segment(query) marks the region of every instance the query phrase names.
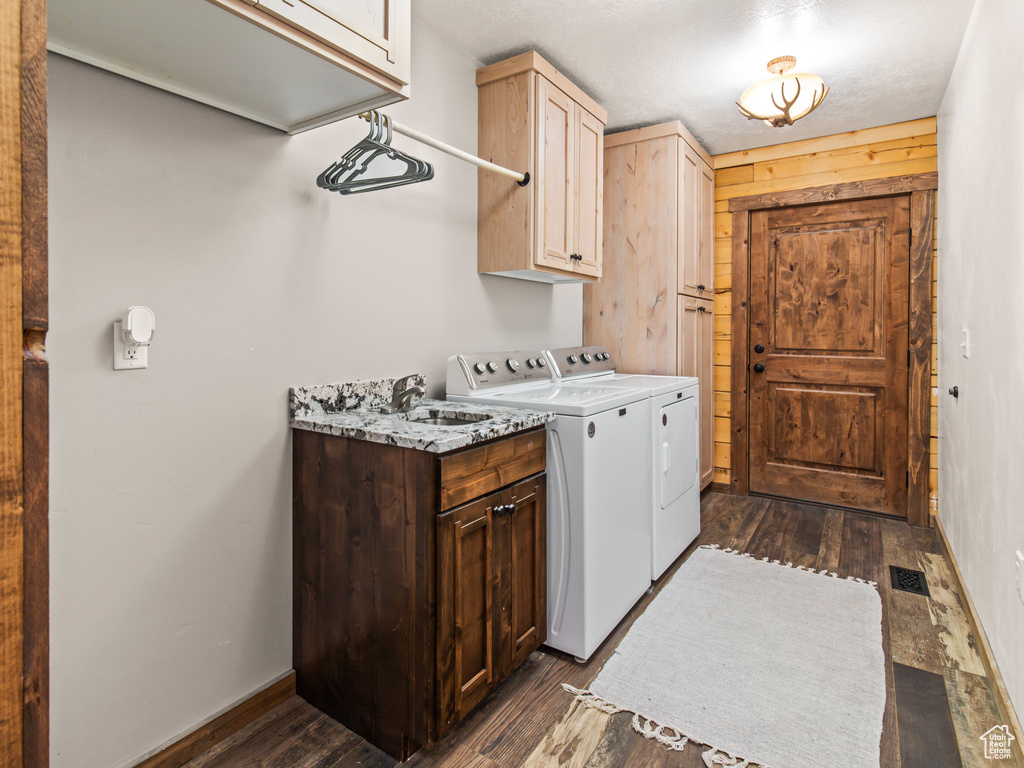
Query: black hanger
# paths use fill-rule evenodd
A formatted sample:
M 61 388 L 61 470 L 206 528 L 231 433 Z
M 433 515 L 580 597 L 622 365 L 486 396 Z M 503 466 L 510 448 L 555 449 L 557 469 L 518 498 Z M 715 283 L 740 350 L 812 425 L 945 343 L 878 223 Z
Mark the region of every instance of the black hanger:
M 370 130 L 368 135 L 317 177 L 317 186 L 344 194 L 354 194 L 410 184 L 431 179 L 434 174 L 432 166 L 391 146 L 392 130 L 388 119 L 376 111 L 371 111 Z

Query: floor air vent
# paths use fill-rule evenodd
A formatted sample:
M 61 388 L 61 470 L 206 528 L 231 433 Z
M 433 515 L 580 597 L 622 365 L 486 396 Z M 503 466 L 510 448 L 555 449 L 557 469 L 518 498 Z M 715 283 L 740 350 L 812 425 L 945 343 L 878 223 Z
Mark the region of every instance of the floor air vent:
M 923 572 L 891 565 L 890 567 L 892 586 L 895 589 L 925 596 L 930 596 L 925 577 Z

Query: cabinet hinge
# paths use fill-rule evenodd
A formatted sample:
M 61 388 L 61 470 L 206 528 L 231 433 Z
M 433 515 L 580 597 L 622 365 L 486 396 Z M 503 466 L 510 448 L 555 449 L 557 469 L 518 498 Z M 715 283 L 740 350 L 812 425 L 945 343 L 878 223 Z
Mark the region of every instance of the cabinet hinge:
M 907 361 L 908 367 L 911 363 L 911 349 L 908 348 L 907 353 Z

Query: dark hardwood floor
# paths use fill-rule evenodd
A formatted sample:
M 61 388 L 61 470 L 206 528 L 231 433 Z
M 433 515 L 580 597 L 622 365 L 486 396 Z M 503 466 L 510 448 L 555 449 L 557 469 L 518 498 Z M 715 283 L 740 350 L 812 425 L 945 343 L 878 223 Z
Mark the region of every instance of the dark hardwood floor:
M 707 543 L 877 582 L 881 593 L 888 693 L 881 749 L 881 768 L 979 768 L 996 764 L 984 758 L 980 735 L 999 722 L 993 696 L 960 596 L 934 531 L 874 517 L 766 499 L 707 494 L 702 499 L 703 530 L 698 543 Z M 420 751 L 405 764 L 417 768 L 577 768 L 702 768 L 701 747 L 692 744 L 676 753 L 632 731 L 630 713 L 611 715 L 583 707 L 561 689 L 562 682 L 586 688 L 634 620 L 669 579 L 678 564 L 663 577 L 586 664 L 580 665 L 564 654 L 544 649 L 535 653 L 468 718 L 432 748 Z M 188 764 L 187 768 L 342 768 L 394 766 L 395 761 L 299 699 L 295 697 Z M 893 564 L 925 572 L 931 594 L 925 597 L 891 589 L 888 565 Z M 999 766 L 1021 768 L 1012 760 L 1002 760 Z

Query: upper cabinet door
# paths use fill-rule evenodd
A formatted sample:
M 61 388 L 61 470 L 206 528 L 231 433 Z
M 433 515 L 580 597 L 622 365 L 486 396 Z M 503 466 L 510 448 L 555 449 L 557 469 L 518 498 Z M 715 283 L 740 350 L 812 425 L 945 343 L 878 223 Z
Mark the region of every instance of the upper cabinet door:
M 255 6 L 328 45 L 342 51 L 404 85 L 410 83 L 410 54 L 409 37 L 410 0 L 255 0 Z
M 536 176 L 538 180 L 537 233 L 539 244 L 536 254 L 537 264 L 572 272 L 576 221 L 575 210 L 575 155 L 576 151 L 575 104 L 566 94 L 542 77 L 538 77 L 539 114 L 538 129 L 538 164 Z
M 679 257 L 678 278 L 678 292 L 693 296 L 702 295 L 697 286 L 700 284 L 700 216 L 701 172 L 702 160 L 695 151 L 684 142 L 680 141 L 678 185 L 678 203 L 679 207 L 678 224 Z
M 577 217 L 575 251 L 579 257 L 576 261 L 576 272 L 592 277 L 601 277 L 603 229 L 603 124 L 586 110 L 576 106 L 576 124 L 577 146 L 576 189 Z
M 714 267 L 714 217 L 715 199 L 714 170 L 701 160 L 700 193 L 700 252 L 698 278 L 698 287 L 704 285 L 701 295 L 710 299 L 713 295 Z

